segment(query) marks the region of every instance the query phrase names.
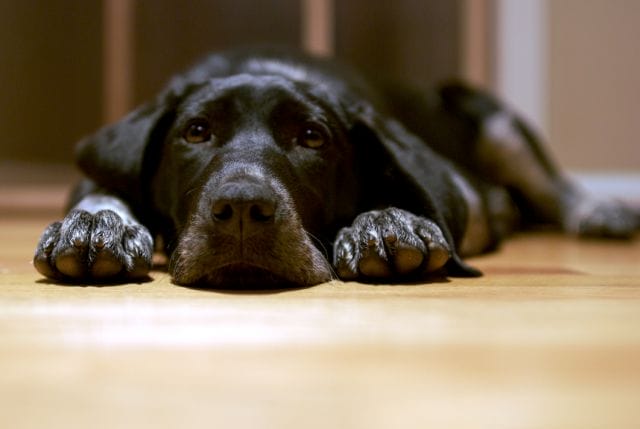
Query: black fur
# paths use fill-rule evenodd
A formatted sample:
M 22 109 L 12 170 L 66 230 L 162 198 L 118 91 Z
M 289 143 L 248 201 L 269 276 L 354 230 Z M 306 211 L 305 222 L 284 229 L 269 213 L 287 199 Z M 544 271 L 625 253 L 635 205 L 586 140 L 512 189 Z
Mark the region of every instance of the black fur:
M 177 284 L 214 287 L 267 287 L 312 285 L 336 278 L 391 282 L 424 279 L 431 275 L 479 275 L 460 258 L 493 248 L 520 220 L 551 222 L 570 232 L 592 235 L 628 236 L 639 227 L 637 214 L 619 203 L 596 200 L 584 194 L 562 176 L 545 155 L 533 133 L 490 96 L 460 84 L 447 84 L 433 91 L 373 87 L 346 67 L 292 53 L 262 50 L 229 52 L 213 55 L 194 68 L 175 78 L 157 98 L 78 144 L 77 160 L 86 177 L 66 218 L 46 229 L 36 251 L 34 266 L 47 277 L 70 282 L 130 281 L 146 276 L 150 268 L 154 236 L 161 236 L 170 260 L 169 271 Z

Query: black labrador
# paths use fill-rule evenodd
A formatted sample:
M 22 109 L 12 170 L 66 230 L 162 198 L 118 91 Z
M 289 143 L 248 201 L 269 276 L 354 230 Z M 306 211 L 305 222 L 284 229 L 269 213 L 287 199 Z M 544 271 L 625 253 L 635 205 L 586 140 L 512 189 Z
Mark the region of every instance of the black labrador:
M 76 283 L 123 282 L 145 279 L 151 267 L 155 238 L 159 238 L 169 258 L 169 271 L 176 284 L 220 288 L 306 286 L 339 279 L 394 283 L 425 280 L 433 275 L 472 276 L 481 274 L 460 258 L 495 248 L 505 235 L 523 223 L 546 222 L 578 235 L 628 237 L 639 228 L 639 214 L 622 204 L 587 196 L 556 169 L 526 124 L 489 95 L 456 82 L 430 91 L 373 85 L 349 69 L 332 62 L 276 50 L 244 51 L 215 54 L 171 81 L 156 99 L 79 143 L 76 160 L 87 178 L 76 190 L 67 217 L 47 227 L 36 249 L 34 265 L 42 275 L 59 281 Z

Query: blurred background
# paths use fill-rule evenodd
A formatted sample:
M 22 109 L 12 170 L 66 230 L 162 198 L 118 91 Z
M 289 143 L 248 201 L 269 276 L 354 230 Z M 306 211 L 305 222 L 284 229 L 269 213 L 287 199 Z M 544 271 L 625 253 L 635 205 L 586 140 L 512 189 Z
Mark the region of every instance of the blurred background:
M 640 54 L 640 0 L 183 0 L 0 0 L 0 132 L 0 166 L 6 179 L 18 165 L 71 165 L 75 141 L 152 96 L 171 75 L 185 68 L 209 51 L 258 42 L 298 46 L 321 55 L 333 55 L 370 71 L 426 86 L 452 76 L 462 77 L 499 94 L 514 109 L 524 114 L 542 135 L 561 164 L 574 171 L 640 172 Z

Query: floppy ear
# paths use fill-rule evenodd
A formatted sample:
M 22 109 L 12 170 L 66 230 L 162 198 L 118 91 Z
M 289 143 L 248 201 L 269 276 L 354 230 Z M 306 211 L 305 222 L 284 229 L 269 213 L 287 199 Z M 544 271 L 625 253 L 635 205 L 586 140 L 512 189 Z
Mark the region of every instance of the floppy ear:
M 463 198 L 452 177 L 453 167 L 451 163 L 434 152 L 421 139 L 410 132 L 398 121 L 380 114 L 370 105 L 357 106 L 352 131 L 359 135 L 354 136 L 357 156 L 362 157 L 358 165 L 366 164 L 364 175 L 367 189 L 372 185 L 377 189 L 369 189 L 370 197 L 375 193 L 375 199 L 366 198 L 376 203 L 392 205 L 431 219 L 440 227 L 452 250 L 453 254 L 446 267 L 449 274 L 461 276 L 476 276 L 481 275 L 480 271 L 463 262 L 456 249 L 463 236 L 466 223 L 467 209 Z M 382 194 L 388 201 L 378 201 Z
M 80 141 L 76 149 L 76 162 L 85 175 L 104 188 L 119 194 L 128 199 L 135 199 L 140 197 L 139 182 L 142 169 L 145 148 L 154 129 L 165 112 L 163 104 L 154 103 L 149 105 L 145 105 L 132 112 L 119 122 L 106 126 L 94 134 Z
M 153 101 L 143 105 L 130 113 L 118 122 L 104 127 L 92 135 L 85 138 L 78 143 L 76 150 L 76 162 L 85 175 L 100 186 L 119 195 L 133 205 L 140 202 L 144 196 L 143 188 L 145 153 L 152 143 L 162 143 L 173 120 L 177 103 L 193 85 L 182 79 L 174 79 L 167 88 Z

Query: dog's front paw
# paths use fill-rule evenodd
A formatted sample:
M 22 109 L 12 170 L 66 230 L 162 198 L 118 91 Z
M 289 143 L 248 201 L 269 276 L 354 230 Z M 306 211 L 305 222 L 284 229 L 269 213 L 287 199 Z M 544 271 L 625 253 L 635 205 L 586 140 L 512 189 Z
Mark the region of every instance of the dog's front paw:
M 340 230 L 334 245 L 334 265 L 341 279 L 354 279 L 360 277 L 379 279 L 398 277 L 417 276 L 435 272 L 442 269 L 451 256 L 451 250 L 440 228 L 432 221 L 397 208 L 390 208 L 383 210 L 377 210 L 363 213 L 355 219 L 352 226 Z
M 34 260 L 34 267 L 46 277 L 66 281 L 85 281 L 89 282 L 134 280 L 146 277 L 150 269 L 153 250 L 153 240 L 148 230 L 142 225 L 135 223 L 126 223 L 116 212 L 109 210 L 103 210 L 94 214 L 81 210 L 73 210 L 62 221 L 51 224 L 44 232 L 36 249 Z

